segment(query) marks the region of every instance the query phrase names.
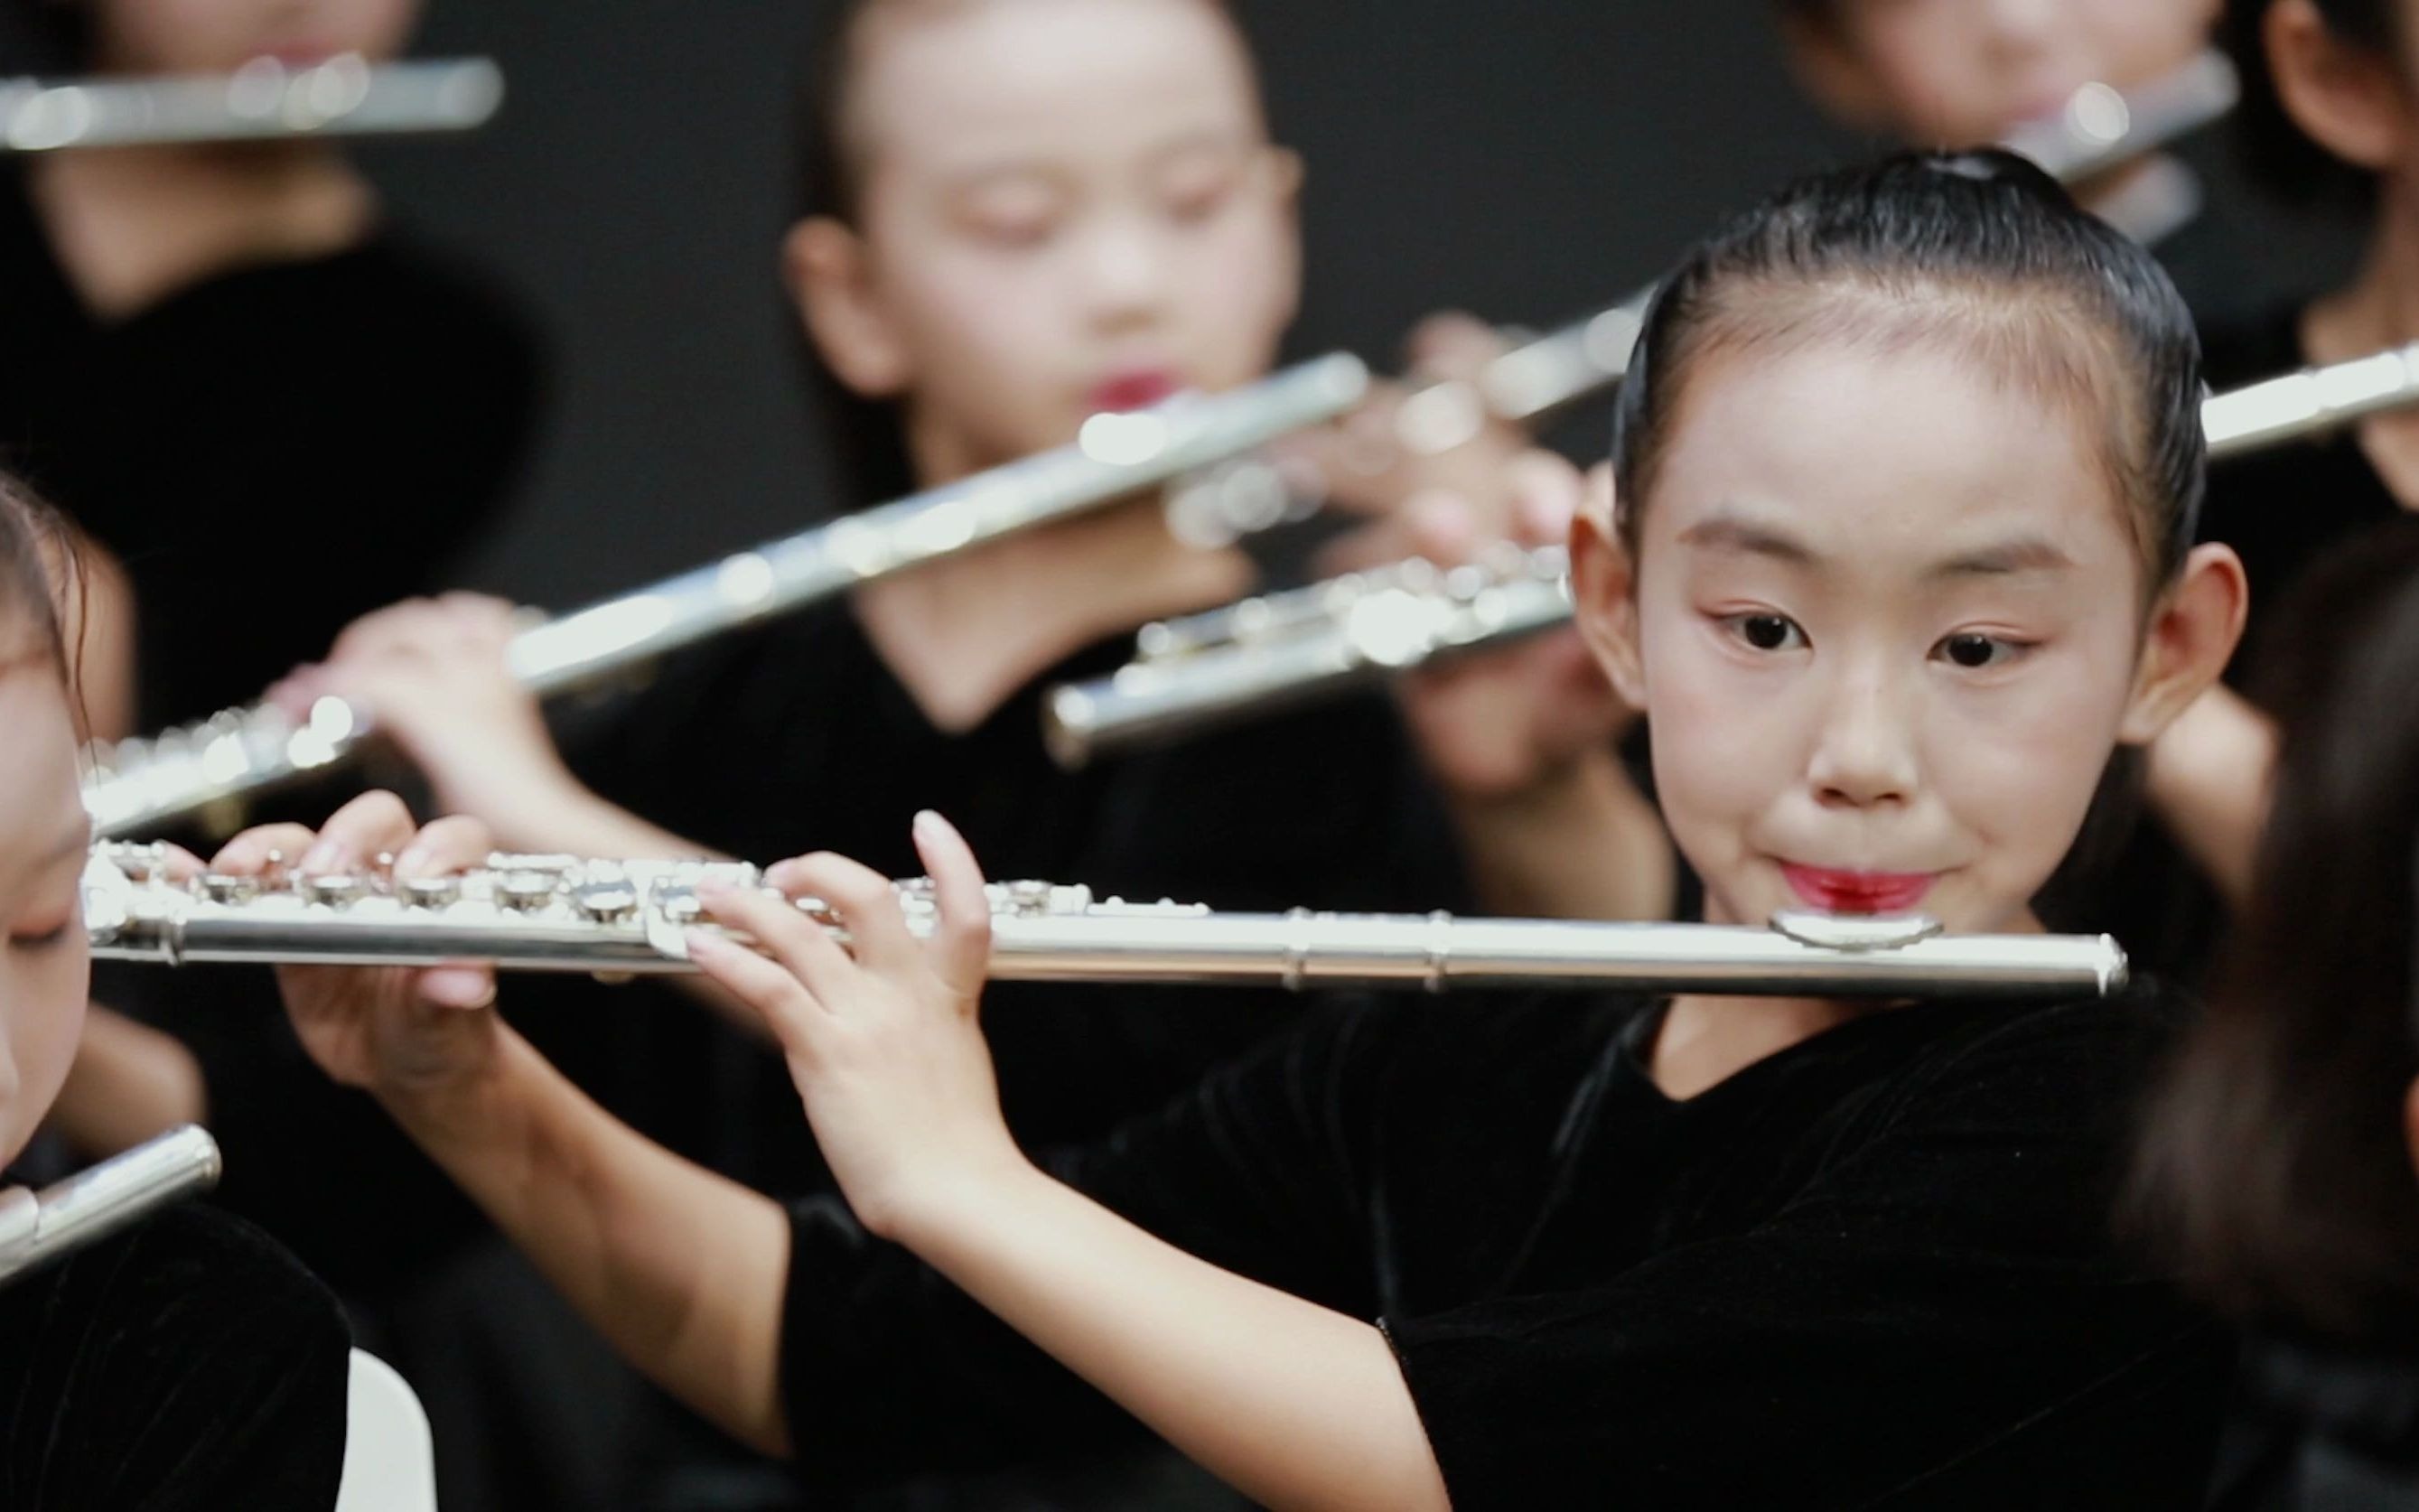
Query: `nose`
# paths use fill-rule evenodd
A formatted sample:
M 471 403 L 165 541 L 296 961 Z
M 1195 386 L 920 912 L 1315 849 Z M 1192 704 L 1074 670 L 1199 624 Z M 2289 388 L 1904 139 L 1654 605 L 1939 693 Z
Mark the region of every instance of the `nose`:
M 1170 289 L 1169 250 L 1163 236 L 1141 216 L 1118 215 L 1104 218 L 1089 235 L 1076 274 L 1088 299 L 1096 324 L 1105 330 L 1118 331 L 1153 324 L 1163 316 Z
M 1818 802 L 1826 808 L 1867 809 L 1908 804 L 1918 792 L 1918 773 L 1913 718 L 1907 695 L 1878 666 L 1847 670 L 1831 690 L 1810 758 L 1807 779 Z

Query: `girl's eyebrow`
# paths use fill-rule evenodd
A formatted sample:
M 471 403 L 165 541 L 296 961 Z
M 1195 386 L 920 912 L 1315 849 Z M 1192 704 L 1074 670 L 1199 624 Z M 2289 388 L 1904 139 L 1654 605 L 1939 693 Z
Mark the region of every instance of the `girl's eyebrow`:
M 1995 577 L 2063 571 L 2076 566 L 2072 558 L 2054 543 L 2040 536 L 2020 536 L 1954 555 L 1935 564 L 1926 575 L 1931 578 Z
M 1722 506 L 1679 533 L 1679 543 L 1711 551 L 1764 557 L 1805 569 L 1821 566 L 1825 559 L 1819 552 L 1780 525 L 1730 506 Z M 2019 535 L 1955 552 L 1924 570 L 1926 579 L 2006 577 L 2067 571 L 2077 565 L 2071 555 L 2045 536 Z
M 1769 521 L 1757 519 L 1732 507 L 1720 507 L 1678 534 L 1678 543 L 1712 551 L 1769 557 L 1796 566 L 1812 566 L 1820 561 L 1820 554 L 1784 529 Z

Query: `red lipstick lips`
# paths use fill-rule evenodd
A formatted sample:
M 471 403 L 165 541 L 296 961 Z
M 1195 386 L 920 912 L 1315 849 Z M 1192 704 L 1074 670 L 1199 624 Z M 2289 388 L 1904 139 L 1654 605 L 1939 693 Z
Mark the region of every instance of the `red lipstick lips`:
M 1809 906 L 1830 913 L 1870 915 L 1912 911 L 1929 890 L 1938 873 L 1856 872 L 1783 863 L 1781 870 L 1792 890 Z
M 1172 397 L 1180 387 L 1173 375 L 1159 369 L 1138 369 L 1115 375 L 1099 383 L 1087 397 L 1095 412 L 1123 412 L 1148 409 Z

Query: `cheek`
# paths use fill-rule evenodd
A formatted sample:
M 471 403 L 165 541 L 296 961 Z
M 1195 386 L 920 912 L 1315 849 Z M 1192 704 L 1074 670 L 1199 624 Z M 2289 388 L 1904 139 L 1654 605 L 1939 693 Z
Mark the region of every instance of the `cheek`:
M 1299 299 L 1300 248 L 1289 219 L 1271 206 L 1228 215 L 1204 235 L 1188 240 L 1176 259 L 1175 322 L 1189 367 L 1204 387 L 1225 388 L 1253 380 L 1272 366 L 1284 332 L 1293 318 Z
M 1932 701 L 1924 758 L 1929 779 L 1963 827 L 1987 841 L 2011 870 L 2048 876 L 2072 842 L 2109 761 L 2130 685 L 2131 660 L 2119 651 L 2086 640 L 2051 648 L 2027 676 L 1998 688 L 1947 687 Z
M 1735 833 L 1769 807 L 1775 795 L 1788 789 L 1804 764 L 1785 684 L 1776 674 L 1745 666 L 1722 653 L 1706 627 L 1691 614 L 1650 598 L 1641 604 L 1641 657 L 1653 715 L 1650 728 L 1658 800 L 1676 839 L 1702 869 L 1723 833 Z
M 44 956 L 21 953 L 0 969 L 0 982 L 5 982 L 6 1001 L 0 1008 L 0 1165 L 15 1157 L 50 1108 L 65 1080 L 79 1043 L 88 988 L 88 960 L 80 940 L 75 946 L 61 946 Z

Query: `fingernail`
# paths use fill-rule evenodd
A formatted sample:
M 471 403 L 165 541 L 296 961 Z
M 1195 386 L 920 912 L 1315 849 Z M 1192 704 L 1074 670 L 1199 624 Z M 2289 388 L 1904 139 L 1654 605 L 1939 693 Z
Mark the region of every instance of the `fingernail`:
M 341 856 L 341 849 L 335 841 L 322 840 L 306 851 L 299 865 L 300 870 L 307 872 L 326 871 L 333 867 Z
M 918 811 L 914 817 L 913 830 L 917 837 L 926 839 L 938 838 L 943 832 L 943 824 L 940 815 L 934 810 L 927 809 Z
M 416 875 L 429 864 L 430 855 L 426 848 L 416 844 L 407 848 L 393 862 L 392 870 L 396 875 Z
M 712 957 L 731 948 L 728 942 L 715 933 L 691 927 L 684 933 L 685 943 L 692 959 Z
M 493 979 L 482 971 L 464 968 L 439 968 L 431 971 L 423 979 L 423 995 L 446 1006 L 464 1009 L 484 1008 L 495 1000 L 496 989 Z

